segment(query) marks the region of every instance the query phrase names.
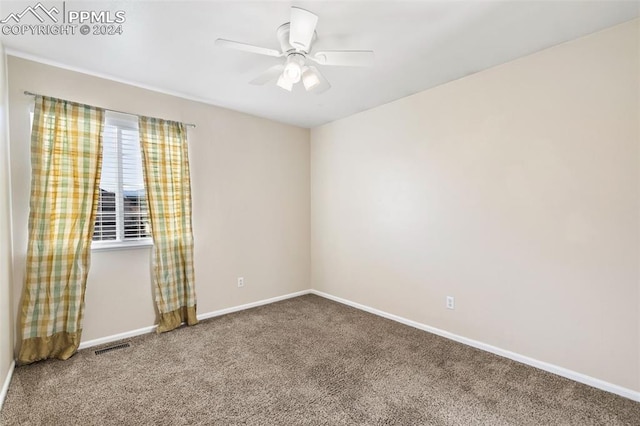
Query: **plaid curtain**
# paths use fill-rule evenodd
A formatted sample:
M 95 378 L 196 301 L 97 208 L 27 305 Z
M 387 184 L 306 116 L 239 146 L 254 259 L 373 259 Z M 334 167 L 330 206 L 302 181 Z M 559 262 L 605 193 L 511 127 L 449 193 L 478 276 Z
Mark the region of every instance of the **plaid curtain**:
M 90 260 L 90 249 L 98 201 L 102 155 L 101 151 L 103 119 L 103 111 L 97 108 L 52 98 L 37 96 L 31 139 L 31 164 L 32 168 L 26 275 L 21 308 L 22 343 L 18 360 L 21 365 L 48 358 L 67 359 L 76 352 L 81 338 L 86 281 Z
M 153 253 L 153 269 L 156 304 L 160 315 L 157 333 L 169 331 L 178 327 L 184 322 L 190 325 L 197 324 L 195 286 L 194 279 L 190 176 L 185 125 L 181 123 L 146 117 L 139 117 L 139 131 L 142 148 L 144 173 L 154 246 Z

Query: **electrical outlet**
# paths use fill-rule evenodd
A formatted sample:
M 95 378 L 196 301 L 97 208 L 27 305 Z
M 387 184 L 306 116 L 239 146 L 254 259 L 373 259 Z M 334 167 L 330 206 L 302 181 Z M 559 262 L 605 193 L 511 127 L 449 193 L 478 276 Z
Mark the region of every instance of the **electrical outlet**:
M 455 300 L 453 296 L 447 296 L 446 299 L 446 308 L 451 310 L 455 309 Z
M 244 278 L 242 277 L 238 277 L 237 280 L 237 286 L 239 287 L 243 287 L 244 285 Z

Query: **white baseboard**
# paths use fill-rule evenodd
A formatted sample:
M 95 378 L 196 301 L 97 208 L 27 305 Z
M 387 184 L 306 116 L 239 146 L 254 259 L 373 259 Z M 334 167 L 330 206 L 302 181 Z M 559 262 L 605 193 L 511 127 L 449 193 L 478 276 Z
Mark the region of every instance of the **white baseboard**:
M 12 361 L 11 363 L 5 379 L 2 387 L 0 391 L 0 411 L 2 408 L 5 400 L 9 387 L 15 367 L 15 361 Z
M 297 292 L 262 300 L 241 305 L 201 314 L 197 315 L 198 320 L 203 320 L 223 315 L 248 309 L 300 296 L 310 293 L 310 289 Z M 157 326 L 153 325 L 134 330 L 103 337 L 96 339 L 81 342 L 79 346 L 79 350 L 109 343 L 149 333 L 154 332 Z
M 316 290 L 310 290 L 309 293 L 317 295 L 355 308 L 428 332 L 438 335 L 457 342 L 501 356 L 581 383 L 640 402 L 640 392 L 636 391 L 595 378 L 555 365 L 500 348 L 478 341 L 461 336 L 389 313 Z
M 273 303 L 284 300 L 300 296 L 311 293 L 311 290 L 304 290 L 302 291 L 296 292 L 284 295 L 262 300 L 224 309 L 219 310 L 207 313 L 201 314 L 197 316 L 198 320 L 202 320 L 211 318 L 227 314 L 252 308 Z
M 81 342 L 78 349 L 81 350 L 86 348 L 93 347 L 129 338 L 153 332 L 156 328 L 156 325 L 153 325 L 126 332 L 116 334 L 86 341 Z

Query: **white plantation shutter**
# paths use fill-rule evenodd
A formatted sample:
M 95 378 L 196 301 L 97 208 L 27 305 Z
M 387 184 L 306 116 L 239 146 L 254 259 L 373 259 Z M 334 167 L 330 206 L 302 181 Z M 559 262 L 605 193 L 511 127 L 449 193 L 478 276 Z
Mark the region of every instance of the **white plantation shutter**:
M 142 162 L 138 128 L 138 117 L 126 114 L 111 112 L 106 112 L 103 136 L 103 152 L 102 173 L 100 183 L 100 196 L 94 233 L 93 238 L 95 247 L 107 246 L 129 242 L 151 242 L 151 234 L 147 200 L 143 177 Z

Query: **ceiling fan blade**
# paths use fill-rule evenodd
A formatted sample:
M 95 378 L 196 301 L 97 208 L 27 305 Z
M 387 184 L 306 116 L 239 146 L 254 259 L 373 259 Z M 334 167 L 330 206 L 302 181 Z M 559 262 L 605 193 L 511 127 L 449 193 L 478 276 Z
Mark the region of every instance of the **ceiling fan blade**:
M 306 70 L 303 72 L 302 77 L 303 83 L 307 91 L 317 94 L 321 93 L 327 90 L 332 86 L 330 84 L 315 66 L 308 66 Z
M 250 81 L 250 84 L 255 85 L 263 85 L 271 81 L 276 79 L 282 72 L 284 68 L 284 65 L 280 64 L 269 68 L 257 77 Z
M 289 38 L 289 44 L 295 48 L 308 52 L 314 35 L 318 19 L 318 16 L 304 9 L 293 7 L 291 9 L 290 29 Z
M 277 50 L 266 48 L 261 47 L 248 44 L 219 38 L 215 41 L 215 45 L 221 47 L 234 49 L 253 53 L 270 56 L 277 57 L 283 56 L 283 54 Z
M 322 65 L 344 66 L 363 67 L 373 66 L 374 60 L 374 55 L 373 51 L 321 51 L 315 53 L 311 59 Z

